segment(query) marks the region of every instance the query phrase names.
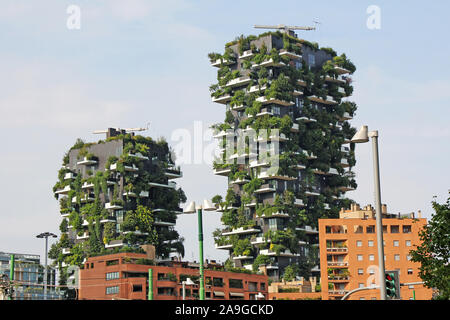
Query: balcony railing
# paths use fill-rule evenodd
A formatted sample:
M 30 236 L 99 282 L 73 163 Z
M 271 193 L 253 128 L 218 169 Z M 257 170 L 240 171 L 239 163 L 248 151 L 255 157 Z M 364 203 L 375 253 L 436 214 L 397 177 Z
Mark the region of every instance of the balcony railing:
M 327 252 L 332 253 L 336 252 L 337 253 L 346 253 L 348 252 L 348 248 L 344 247 L 339 248 L 337 247 L 327 247 Z
M 330 295 L 342 295 L 342 296 L 349 292 L 350 291 L 344 290 L 329 290 L 328 293 Z
M 348 267 L 348 262 L 344 261 L 339 262 L 335 261 L 327 261 L 327 265 L 330 267 Z

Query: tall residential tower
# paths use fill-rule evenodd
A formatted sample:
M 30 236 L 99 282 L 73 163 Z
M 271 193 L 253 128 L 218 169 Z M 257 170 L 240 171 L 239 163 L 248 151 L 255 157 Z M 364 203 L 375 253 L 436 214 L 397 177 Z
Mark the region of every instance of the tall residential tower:
M 222 213 L 222 222 L 227 228 L 214 232 L 216 248 L 230 251 L 230 260 L 235 266 L 256 270 L 263 268 L 272 279 L 281 278 L 285 270 L 303 276 L 318 275 L 319 270 L 318 241 L 318 218 L 337 218 L 340 208 L 349 206 L 351 200 L 345 198 L 345 192 L 357 188 L 351 168 L 355 163 L 354 153 L 349 143 L 356 130 L 349 123 L 356 111 L 356 104 L 347 100 L 353 90 L 350 75 L 356 70 L 352 62 L 343 54 L 338 56 L 332 48 L 319 48 L 318 44 L 299 39 L 293 32 L 284 33 L 278 32 L 265 32 L 257 36 L 240 37 L 226 44 L 224 54 L 209 53 L 211 65 L 218 68 L 217 83 L 210 86 L 212 101 L 225 107 L 225 121 L 214 126 L 222 150 L 221 156 L 214 163 L 214 174 L 227 176 L 229 185 L 225 197 L 218 195 L 212 199 Z
M 50 251 L 50 257 L 58 262 L 63 267 L 69 265 L 81 265 L 85 258 L 123 249 L 140 252 L 142 245 L 154 245 L 158 259 L 166 259 L 177 254 L 184 256 L 183 240 L 175 229 L 177 214 L 182 212 L 179 205 L 187 200 L 182 189 L 177 187 L 173 179 L 183 176 L 180 170 L 174 163 L 167 142 L 163 140 L 155 141 L 149 137 L 128 133 L 124 130 L 109 128 L 107 132 L 107 138 L 96 143 L 86 143 L 80 140 L 64 155 L 62 167 L 58 174 L 58 180 L 53 189 L 55 196 L 59 201 L 62 221 L 60 226 L 61 236 L 60 241 Z

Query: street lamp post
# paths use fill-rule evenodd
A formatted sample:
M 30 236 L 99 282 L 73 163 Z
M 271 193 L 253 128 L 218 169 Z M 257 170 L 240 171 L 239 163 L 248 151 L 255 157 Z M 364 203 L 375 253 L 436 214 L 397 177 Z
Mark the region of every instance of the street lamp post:
M 202 205 L 196 206 L 194 201 L 189 204 L 183 211 L 184 213 L 189 214 L 193 214 L 197 209 L 198 217 L 198 236 L 199 244 L 200 276 L 200 280 L 199 297 L 200 301 L 205 299 L 204 275 L 203 247 L 203 231 L 202 214 L 202 210 L 209 211 L 213 211 L 217 210 L 209 200 L 204 200 Z
M 188 278 L 184 281 L 182 281 L 182 300 L 185 300 L 186 296 L 186 294 L 185 290 L 186 290 L 185 286 L 188 285 L 195 285 L 195 283 L 189 278 Z
M 386 300 L 385 268 L 384 257 L 383 229 L 382 224 L 381 201 L 380 175 L 379 168 L 378 141 L 378 131 L 374 131 L 368 132 L 368 126 L 362 126 L 358 132 L 352 137 L 351 142 L 356 143 L 364 143 L 369 141 L 369 137 L 372 137 L 373 160 L 374 176 L 375 198 L 376 220 L 376 228 L 377 244 L 379 265 L 380 297 L 381 300 Z
M 36 236 L 38 238 L 45 238 L 45 258 L 44 277 L 44 300 L 47 300 L 47 268 L 48 248 L 48 237 L 52 237 L 55 238 L 58 236 L 54 234 L 49 232 L 44 232 L 46 233 L 42 233 Z

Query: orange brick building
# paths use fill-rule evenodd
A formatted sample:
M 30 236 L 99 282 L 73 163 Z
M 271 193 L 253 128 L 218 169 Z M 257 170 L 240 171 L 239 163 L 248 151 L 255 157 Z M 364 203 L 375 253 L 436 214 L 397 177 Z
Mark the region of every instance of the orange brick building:
M 198 264 L 193 264 L 186 262 L 170 261 L 167 266 L 159 265 L 150 265 L 147 254 L 129 253 L 113 254 L 88 258 L 80 272 L 79 285 L 79 299 L 99 300 L 122 299 L 133 299 L 146 300 L 148 295 L 148 270 L 153 269 L 153 300 L 182 300 L 182 281 L 189 278 L 198 284 L 199 272 Z M 235 299 L 255 300 L 255 296 L 260 292 L 266 299 L 268 296 L 268 277 L 263 275 L 229 272 L 207 269 L 220 266 L 210 264 L 205 266 L 205 298 L 213 300 Z M 186 299 L 189 300 L 198 298 L 199 284 L 194 285 L 186 285 Z
M 370 205 L 361 209 L 358 204 L 353 204 L 349 210 L 341 210 L 339 219 L 319 219 L 319 239 L 322 300 L 341 299 L 348 291 L 361 287 L 368 287 L 378 283 L 379 279 L 378 272 L 378 258 L 377 249 L 375 211 Z M 383 231 L 385 266 L 386 271 L 399 270 L 400 283 L 420 282 L 421 280 L 418 276 L 418 264 L 410 261 L 409 251 L 415 248 L 420 242 L 418 233 L 427 222 L 419 216 L 417 220 L 412 213 L 406 217 L 387 213 L 386 205 L 383 205 L 382 211 L 383 217 Z M 421 285 L 401 286 L 401 300 L 411 299 L 424 300 L 432 299 L 432 290 Z M 372 300 L 380 298 L 379 288 L 355 293 L 350 296 L 348 300 Z

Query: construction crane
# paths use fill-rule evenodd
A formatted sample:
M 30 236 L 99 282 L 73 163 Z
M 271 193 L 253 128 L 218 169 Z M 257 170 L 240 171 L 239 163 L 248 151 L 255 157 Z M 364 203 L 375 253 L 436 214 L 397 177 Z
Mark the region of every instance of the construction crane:
M 105 130 L 97 130 L 93 131 L 93 134 L 107 134 L 108 137 L 112 135 L 115 135 L 121 133 L 128 133 L 141 131 L 145 131 L 149 129 L 149 127 L 150 123 L 147 123 L 147 127 L 145 128 L 141 127 L 135 128 L 128 128 L 124 129 L 118 128 L 109 128 Z
M 283 24 L 278 24 L 280 25 L 254 25 L 254 28 L 265 29 L 275 29 L 279 30 L 288 34 L 292 34 L 294 33 L 293 30 L 302 30 L 307 31 L 316 30 L 316 27 L 312 27 L 292 26 L 287 26 Z

